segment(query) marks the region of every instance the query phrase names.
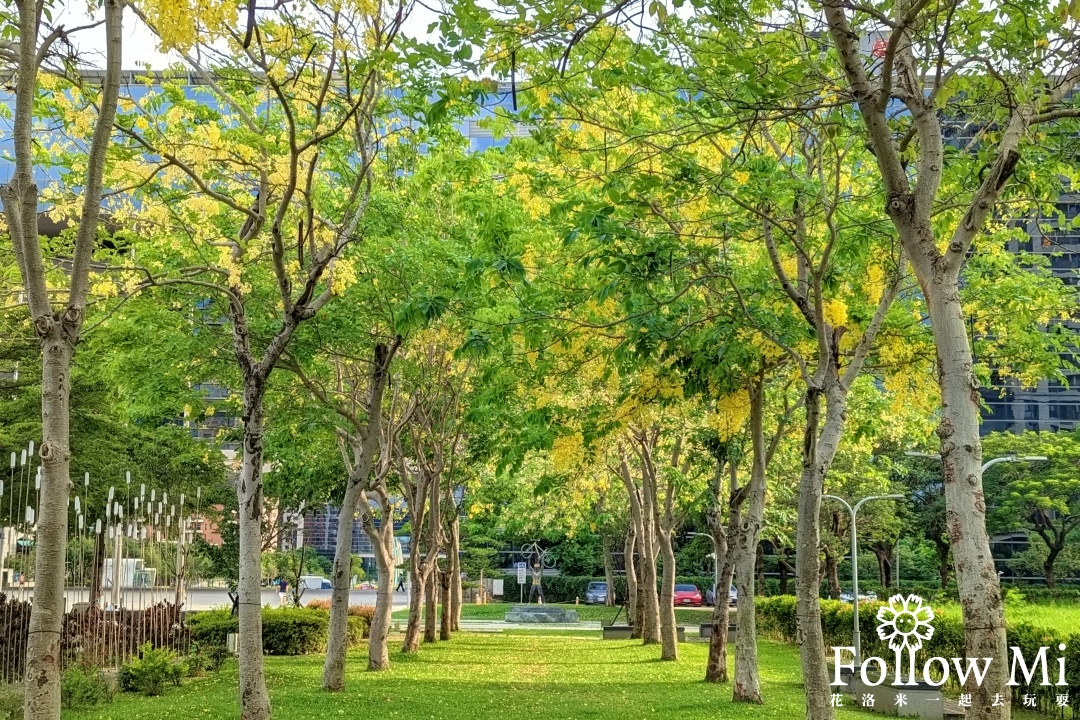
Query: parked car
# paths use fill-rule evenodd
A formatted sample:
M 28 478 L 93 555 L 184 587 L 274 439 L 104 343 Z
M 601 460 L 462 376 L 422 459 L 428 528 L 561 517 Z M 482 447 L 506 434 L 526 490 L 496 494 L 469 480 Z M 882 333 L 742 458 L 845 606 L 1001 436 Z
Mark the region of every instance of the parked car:
M 733 606 L 737 604 L 738 593 L 736 587 L 732 584 L 729 589 L 728 597 L 729 601 L 729 605 Z M 715 604 L 716 593 L 715 592 L 715 588 L 710 588 L 706 593 L 706 604 L 711 606 Z
M 697 586 L 689 584 L 677 584 L 674 589 L 674 594 L 673 603 L 677 606 L 691 606 L 700 607 L 703 603 L 703 598 L 701 593 Z
M 589 583 L 585 593 L 584 602 L 587 604 L 605 604 L 607 595 L 607 583 L 602 581 L 595 581 Z
M 868 592 L 866 593 L 859 593 L 859 597 L 860 603 L 877 601 L 877 596 L 875 592 Z M 843 602 L 851 603 L 854 597 L 851 592 L 842 592 L 839 599 Z

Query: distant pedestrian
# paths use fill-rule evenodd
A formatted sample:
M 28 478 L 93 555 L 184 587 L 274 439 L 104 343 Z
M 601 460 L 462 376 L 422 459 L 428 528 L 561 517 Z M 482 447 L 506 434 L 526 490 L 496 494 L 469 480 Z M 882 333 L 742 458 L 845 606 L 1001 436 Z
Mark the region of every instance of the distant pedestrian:
M 396 588 L 396 592 L 405 592 L 405 586 L 404 588 L 405 580 L 405 574 L 400 572 L 399 577 L 399 581 Z
M 286 600 L 288 588 L 288 583 L 284 578 L 280 579 L 278 584 L 279 606 L 283 608 L 286 604 Z

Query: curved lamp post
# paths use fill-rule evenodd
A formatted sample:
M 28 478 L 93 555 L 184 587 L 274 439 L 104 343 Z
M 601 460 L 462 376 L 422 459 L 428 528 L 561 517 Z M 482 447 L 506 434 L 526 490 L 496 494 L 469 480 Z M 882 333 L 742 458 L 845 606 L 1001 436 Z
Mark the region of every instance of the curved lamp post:
M 832 495 L 823 495 L 821 499 L 830 499 L 840 502 L 848 510 L 850 517 L 850 530 L 853 600 L 853 639 L 855 668 L 861 667 L 861 651 L 859 621 L 859 604 L 857 554 L 857 540 L 856 521 L 857 513 L 861 506 L 869 501 L 883 499 L 904 499 L 904 495 L 894 494 L 887 495 L 875 495 L 864 497 L 853 506 L 841 497 Z
M 715 539 L 710 533 L 691 532 L 687 532 L 686 536 L 694 536 L 707 537 L 714 541 L 714 551 L 713 555 L 714 563 L 714 605 L 715 603 L 720 591 L 719 586 L 720 569 L 718 563 L 719 559 L 715 553 Z M 725 593 L 727 593 L 727 589 L 725 589 Z

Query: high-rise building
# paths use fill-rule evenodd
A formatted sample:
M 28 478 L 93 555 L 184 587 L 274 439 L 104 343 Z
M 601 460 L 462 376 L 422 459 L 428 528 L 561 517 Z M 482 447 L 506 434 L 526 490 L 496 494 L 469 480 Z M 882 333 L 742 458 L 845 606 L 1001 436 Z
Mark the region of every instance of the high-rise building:
M 984 406 L 981 433 L 1036 431 L 1048 432 L 1071 431 L 1080 427 L 1080 348 L 1075 347 L 1061 356 L 1064 380 L 1042 380 L 1033 388 L 1024 388 L 1014 381 L 1003 379 L 994 372 L 991 386 L 981 389 Z M 1073 224 L 1080 221 L 1080 193 L 1061 196 L 1056 205 L 1062 215 L 1027 224 L 1028 240 L 1010 242 L 1010 250 L 1045 256 L 1054 275 L 1073 288 L 1080 289 L 1080 227 Z M 1064 322 L 1070 328 L 1077 331 L 1080 340 L 1080 316 Z M 1046 225 L 1054 229 L 1044 232 Z

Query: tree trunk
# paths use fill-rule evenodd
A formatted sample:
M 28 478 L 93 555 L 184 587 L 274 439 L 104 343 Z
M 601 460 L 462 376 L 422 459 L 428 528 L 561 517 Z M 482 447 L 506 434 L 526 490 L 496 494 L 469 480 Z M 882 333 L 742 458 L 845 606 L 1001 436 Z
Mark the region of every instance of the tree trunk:
M 89 604 L 91 608 L 97 608 L 100 602 L 102 586 L 102 576 L 104 569 L 103 565 L 105 553 L 105 545 L 101 533 L 94 533 L 94 540 L 89 593 Z
M 779 578 L 779 594 L 786 595 L 789 593 L 789 575 L 794 569 L 787 559 L 787 549 L 783 548 L 777 547 L 777 554 Z
M 973 373 L 971 352 L 956 280 L 952 273 L 936 270 L 931 283 L 921 282 L 927 302 L 937 355 L 942 404 L 942 417 L 937 431 L 940 438 L 949 538 L 954 562 L 965 629 L 966 656 L 973 658 L 992 657 L 1003 661 L 991 663 L 984 682 L 978 687 L 971 678 L 963 691 L 972 694 L 972 705 L 967 714 L 968 720 L 988 720 L 1008 717 L 1009 707 L 993 707 L 993 695 L 1005 687 L 1007 650 L 1003 608 L 999 580 L 991 553 L 985 518 L 986 505 L 982 484 L 982 463 L 979 430 L 979 384 Z
M 421 613 L 424 602 L 424 592 L 427 581 L 427 570 L 424 564 L 420 562 L 418 554 L 420 550 L 415 544 L 411 549 L 410 570 L 410 584 L 409 613 L 403 644 L 402 653 L 414 653 L 418 651 L 419 647 Z
M 756 557 L 755 566 L 756 585 L 755 590 L 756 595 L 764 596 L 765 592 L 765 560 L 764 547 L 760 544 L 760 537 L 755 553 Z
M 738 593 L 736 627 L 735 679 L 733 689 L 733 701 L 762 704 L 756 644 L 755 581 L 760 535 L 763 524 L 766 488 L 766 453 L 763 429 L 764 395 L 763 383 L 759 380 L 753 384 L 750 394 L 751 399 L 750 430 L 753 456 L 751 474 L 737 531 L 731 539 L 737 589 Z
M 948 544 L 941 540 L 934 540 L 938 558 L 938 565 L 939 581 L 943 589 L 947 585 L 949 577 L 949 564 L 950 548 Z
M 606 534 L 602 537 L 602 550 L 604 558 L 604 567 L 606 586 L 607 590 L 605 596 L 605 605 L 609 607 L 614 606 L 614 574 L 612 564 L 612 540 L 610 536 Z
M 842 593 L 838 575 L 838 559 L 830 545 L 826 544 L 822 548 L 824 552 L 824 569 L 828 584 L 828 592 L 830 599 L 839 600 Z
M 635 559 L 635 564 L 637 572 L 636 603 L 636 611 L 634 621 L 634 628 L 632 632 L 633 639 L 643 639 L 645 624 L 645 594 L 643 577 L 644 573 L 644 560 L 640 551 Z M 640 547 L 640 537 L 639 539 L 639 549 Z
M 653 507 L 655 500 L 648 497 L 650 493 L 642 492 L 643 499 L 641 516 L 642 530 L 640 534 L 642 541 L 640 549 L 642 575 L 641 580 L 643 618 L 642 635 L 643 644 L 656 644 L 660 642 L 660 612 L 658 592 L 657 563 L 657 529 L 655 525 Z
M 438 589 L 438 577 L 440 573 L 437 563 L 434 562 L 425 582 L 424 627 L 423 643 L 433 643 L 437 641 L 436 629 L 437 625 Z
M 1054 590 L 1055 586 L 1055 579 L 1054 566 L 1056 559 L 1062 548 L 1050 548 L 1046 559 L 1043 566 L 1046 586 L 1048 590 Z
M 796 550 L 797 640 L 800 649 L 807 706 L 806 720 L 834 720 L 834 710 L 832 706 L 820 612 L 820 578 L 819 561 L 821 500 L 824 478 L 834 457 L 846 418 L 846 399 L 841 389 L 835 387 L 828 395 L 825 423 L 819 432 L 822 390 L 809 388 L 805 397 L 806 419 L 799 490 Z
M 358 435 L 351 435 L 349 445 L 352 452 L 352 460 L 348 481 L 339 512 L 337 533 L 331 578 L 332 588 L 328 642 L 323 677 L 323 689 L 330 691 L 343 691 L 345 686 L 345 667 L 348 644 L 348 612 L 352 563 L 352 541 L 355 518 L 359 510 L 365 520 L 370 520 L 371 511 L 365 491 L 370 478 L 381 429 L 383 398 L 390 362 L 397 347 L 397 342 L 392 348 L 380 342 L 374 347 L 374 359 L 367 395 L 367 420 Z M 372 543 L 382 545 L 381 535 L 371 536 L 370 531 L 375 529 L 373 522 L 364 523 Z M 380 574 L 384 563 L 379 559 Z M 380 554 L 384 547 L 375 551 Z M 358 507 L 363 500 L 364 507 Z
M 661 661 L 674 661 L 678 659 L 678 652 L 677 631 L 674 607 L 674 591 L 676 570 L 675 555 L 670 531 L 659 527 L 658 537 L 663 560 L 662 579 L 661 591 L 659 597 L 659 610 L 661 645 Z
M 727 550 L 726 536 L 721 526 L 718 532 L 714 530 L 714 549 L 717 559 L 721 564 L 718 582 L 718 586 L 715 590 L 714 606 L 711 620 L 712 624 L 705 680 L 712 683 L 725 683 L 729 680 L 727 664 L 728 630 L 730 623 L 729 590 L 733 576 L 734 568 Z
M 245 389 L 242 469 L 236 487 L 239 510 L 239 592 L 238 644 L 241 715 L 242 720 L 269 720 L 271 711 L 263 669 L 261 578 L 261 524 L 263 500 L 262 472 L 263 456 L 263 387 L 261 383 L 250 384 Z
M 706 670 L 706 682 L 723 683 L 729 680 L 727 664 L 728 629 L 730 624 L 730 610 L 729 591 L 734 573 L 733 557 L 729 549 L 729 538 L 738 522 L 741 504 L 741 496 L 739 492 L 738 465 L 729 459 L 727 466 L 729 477 L 729 510 L 726 529 L 724 526 L 722 508 L 723 497 L 722 484 L 724 468 L 722 463 L 718 468 L 713 502 L 715 507 L 709 509 L 707 519 L 713 539 L 715 562 L 720 570 L 717 574 L 717 586 L 714 590 L 714 606 L 709 651 Z
M 450 631 L 459 631 L 463 593 L 460 558 L 460 519 L 455 505 L 453 517 L 449 524 L 449 543 L 450 585 L 449 599 L 450 611 Z
M 635 562 L 636 530 L 634 522 L 632 518 L 628 524 L 624 547 L 624 561 L 627 583 L 627 624 L 632 627 L 631 638 L 640 639 L 641 625 L 639 613 L 639 601 L 638 583 Z
M 61 334 L 62 322 L 53 322 L 53 332 L 43 340 L 42 398 L 42 442 L 40 450 L 42 479 L 37 518 L 34 590 L 26 655 L 26 694 L 25 717 L 29 720 L 60 717 L 60 638 L 64 609 L 64 579 L 67 532 L 70 458 L 69 429 L 70 366 L 74 348 Z
M 893 546 L 887 545 L 874 545 L 872 549 L 875 554 L 878 563 L 879 581 L 883 588 L 888 589 L 893 588 L 894 584 L 892 561 Z
M 350 477 L 338 516 L 338 528 L 331 577 L 332 590 L 328 639 L 323 676 L 323 690 L 339 692 L 345 689 L 345 667 L 347 650 L 348 622 L 348 613 L 354 520 L 361 491 L 360 479 L 356 477 L 354 468 L 354 477 Z
M 441 606 L 439 635 L 439 639 L 443 641 L 449 641 L 451 638 L 451 616 L 453 612 L 450 599 L 451 585 L 451 574 L 448 569 L 439 573 Z
M 392 618 L 393 605 L 394 575 L 393 552 L 386 553 L 376 548 L 377 558 L 378 587 L 375 610 L 369 630 L 369 652 L 368 671 L 381 671 L 390 669 L 390 662 L 387 638 Z

